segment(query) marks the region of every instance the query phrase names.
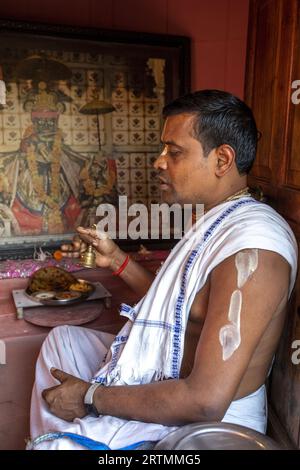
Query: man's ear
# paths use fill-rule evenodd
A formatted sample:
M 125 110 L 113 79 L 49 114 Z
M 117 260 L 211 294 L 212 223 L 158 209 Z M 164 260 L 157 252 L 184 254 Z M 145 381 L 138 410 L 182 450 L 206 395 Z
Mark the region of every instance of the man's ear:
M 217 177 L 221 177 L 228 173 L 235 163 L 235 152 L 231 146 L 226 144 L 222 144 L 222 145 L 216 148 L 215 151 L 215 158 L 216 164 L 215 169 L 215 173 Z

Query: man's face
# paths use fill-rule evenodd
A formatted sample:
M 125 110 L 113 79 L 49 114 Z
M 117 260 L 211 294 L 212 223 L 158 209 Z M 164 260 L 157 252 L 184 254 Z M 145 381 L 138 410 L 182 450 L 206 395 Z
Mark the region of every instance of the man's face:
M 215 179 L 213 158 L 204 157 L 201 143 L 193 137 L 193 124 L 194 116 L 190 114 L 179 114 L 167 118 L 163 129 L 162 136 L 163 149 L 161 154 L 154 163 L 154 167 L 158 170 L 160 183 L 160 187 L 163 201 L 170 204 L 177 202 L 181 204 L 188 203 L 208 203 L 214 187 Z

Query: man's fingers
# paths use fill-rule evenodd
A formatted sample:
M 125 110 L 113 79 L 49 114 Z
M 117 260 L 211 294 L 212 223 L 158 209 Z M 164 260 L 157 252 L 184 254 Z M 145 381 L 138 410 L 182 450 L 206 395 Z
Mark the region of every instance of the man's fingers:
M 95 238 L 85 233 L 81 232 L 80 231 L 80 236 L 86 243 L 91 244 L 95 239 Z
M 68 252 L 73 251 L 74 249 L 73 245 L 69 244 L 63 244 L 61 247 L 61 251 Z
M 87 244 L 83 242 L 81 242 L 80 253 L 82 253 L 86 251 L 87 249 Z
M 51 373 L 53 377 L 60 381 L 62 383 L 68 379 L 68 378 L 72 377 L 74 377 L 69 374 L 68 374 L 63 371 L 52 367 L 50 370 Z
M 51 387 L 47 389 L 44 389 L 41 394 L 44 400 L 47 401 L 48 404 L 49 400 L 49 394 L 50 392 L 60 386 L 58 385 Z
M 85 228 L 79 226 L 78 228 L 77 226 L 77 230 L 80 234 L 80 237 L 83 235 L 81 234 L 86 235 L 94 238 L 98 238 L 97 235 L 97 231 L 93 229 Z

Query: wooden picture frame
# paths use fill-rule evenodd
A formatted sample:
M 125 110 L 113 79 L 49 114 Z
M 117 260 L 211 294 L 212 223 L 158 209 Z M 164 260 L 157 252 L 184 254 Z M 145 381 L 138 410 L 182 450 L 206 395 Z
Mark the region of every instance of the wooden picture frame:
M 157 202 L 159 195 L 151 167 L 160 147 L 161 111 L 164 104 L 190 90 L 190 39 L 185 37 L 39 24 L 0 20 L 0 70 L 7 88 L 6 103 L 0 110 L 0 259 L 32 257 L 34 249 L 41 247 L 49 251 L 56 249 L 63 241 L 71 239 L 76 225 L 90 226 L 94 220 L 95 207 L 101 202 L 113 203 L 118 194 L 128 195 L 130 202 L 142 202 L 146 204 Z M 123 245 L 133 246 L 130 241 L 123 241 Z

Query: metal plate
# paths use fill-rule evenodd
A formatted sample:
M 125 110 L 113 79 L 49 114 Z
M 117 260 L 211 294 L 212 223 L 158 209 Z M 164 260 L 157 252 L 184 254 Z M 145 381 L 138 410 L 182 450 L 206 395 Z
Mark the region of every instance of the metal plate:
M 281 448 L 275 441 L 268 437 L 247 427 L 226 423 L 196 423 L 184 426 L 169 434 L 155 445 L 155 450 L 274 450 Z
M 53 297 L 49 298 L 37 298 L 37 295 L 42 293 L 47 294 L 47 291 L 38 291 L 31 293 L 28 291 L 28 287 L 25 291 L 26 296 L 35 302 L 41 303 L 45 305 L 58 306 L 63 306 L 72 304 L 80 302 L 86 299 L 92 295 L 95 290 L 95 286 L 91 283 L 85 280 L 81 279 L 77 279 L 75 283 L 88 285 L 90 290 L 86 292 L 83 292 L 75 290 L 48 291 L 48 293 Z M 65 293 L 66 298 L 63 297 Z

